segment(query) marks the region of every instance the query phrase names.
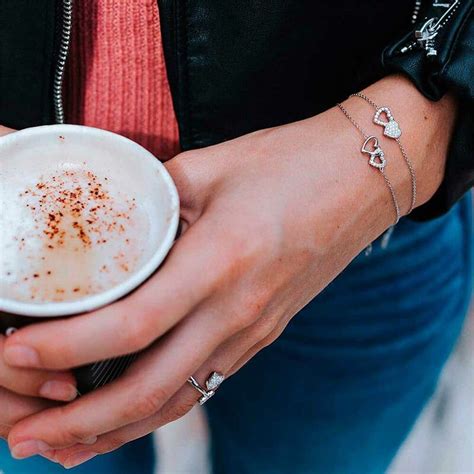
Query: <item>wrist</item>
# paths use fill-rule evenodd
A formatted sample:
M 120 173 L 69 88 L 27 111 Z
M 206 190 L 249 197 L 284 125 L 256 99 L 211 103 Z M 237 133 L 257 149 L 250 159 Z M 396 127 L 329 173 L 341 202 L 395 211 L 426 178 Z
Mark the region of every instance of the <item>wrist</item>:
M 437 103 L 426 100 L 405 78 L 394 76 L 380 81 L 362 92 L 366 97 L 352 97 L 345 101 L 341 111 L 337 109 L 339 120 L 345 122 L 337 125 L 339 131 L 338 144 L 342 146 L 344 141 L 348 144 L 354 137 L 358 142 L 353 144 L 353 151 L 345 149 L 343 153 L 358 153 L 366 167 L 370 169 L 372 177 L 378 174 L 379 183 L 373 182 L 373 178 L 369 180 L 367 172 L 358 174 L 356 187 L 349 186 L 350 194 L 360 201 L 360 207 L 357 211 L 367 210 L 378 218 L 374 225 L 375 230 L 381 228 L 375 224 L 388 227 L 396 221 L 399 214 L 406 215 L 411 209 L 415 200 L 415 208 L 430 199 L 440 185 L 444 172 L 445 161 L 456 109 L 456 104 L 450 96 Z M 362 144 L 367 136 L 374 136 L 385 153 L 386 164 L 383 177 L 374 167 L 367 166 L 368 157 L 360 152 Z M 373 124 L 375 109 L 388 106 L 395 120 L 399 123 L 403 134 L 398 141 L 384 136 L 379 124 Z M 368 186 L 370 190 L 370 196 L 364 195 L 363 189 Z M 387 210 L 387 196 L 391 202 L 392 211 Z M 392 216 L 392 221 L 387 223 L 387 216 Z M 347 135 L 348 129 L 353 138 Z M 386 118 L 382 116 L 381 120 L 385 122 Z M 353 205 L 352 210 L 358 215 Z M 383 183 L 384 176 L 388 180 Z
M 416 207 L 422 205 L 432 197 L 440 185 L 443 178 L 447 153 L 456 114 L 456 103 L 453 97 L 447 96 L 437 102 L 430 101 L 423 96 L 409 80 L 402 76 L 396 75 L 387 77 L 365 89 L 364 93 L 380 106 L 386 106 L 390 108 L 402 131 L 400 139 L 413 165 L 417 181 L 417 198 Z M 403 162 L 397 143 L 393 140 L 386 139 L 383 143 L 390 160 L 390 175 L 405 204 L 410 198 L 411 181 L 409 173 Z M 351 98 L 351 106 L 356 107 L 356 112 L 363 125 L 373 131 L 376 125 L 372 123 L 373 117 L 373 111 L 368 104 L 357 98 Z
M 330 242 L 339 252 L 342 248 L 354 256 L 376 239 L 389 227 L 394 223 L 396 216 L 391 196 L 383 177 L 379 171 L 368 164 L 368 159 L 360 152 L 364 139 L 360 133 L 344 116 L 338 107 L 334 107 L 312 119 L 312 135 L 318 137 L 317 142 L 319 147 L 309 154 L 309 162 L 301 165 L 308 170 L 308 177 L 317 177 L 316 185 L 313 184 L 312 206 L 307 208 L 312 210 L 311 228 L 317 227 L 321 222 L 325 222 L 324 229 L 319 228 L 320 242 Z M 301 156 L 297 159 L 301 164 Z

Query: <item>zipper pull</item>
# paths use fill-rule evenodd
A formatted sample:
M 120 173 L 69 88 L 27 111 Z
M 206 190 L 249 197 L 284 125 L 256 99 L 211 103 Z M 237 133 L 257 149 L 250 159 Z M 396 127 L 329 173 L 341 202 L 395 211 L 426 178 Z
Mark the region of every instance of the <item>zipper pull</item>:
M 436 0 L 434 0 L 432 4 L 433 7 L 444 8 L 447 10 L 439 17 L 432 17 L 425 21 L 421 28 L 415 30 L 415 39 L 400 49 L 400 53 L 404 54 L 412 50 L 416 47 L 423 49 L 426 53 L 426 57 L 431 58 L 437 56 L 436 42 L 435 39 L 439 32 L 446 24 L 450 19 L 455 11 L 459 6 L 461 0 L 455 0 L 451 3 L 441 3 Z
M 415 38 L 417 43 L 419 47 L 425 50 L 427 57 L 432 57 L 437 55 L 437 51 L 435 47 L 435 38 L 438 34 L 438 30 L 434 26 L 436 20 L 435 18 L 431 18 L 423 24 L 420 30 L 415 30 Z

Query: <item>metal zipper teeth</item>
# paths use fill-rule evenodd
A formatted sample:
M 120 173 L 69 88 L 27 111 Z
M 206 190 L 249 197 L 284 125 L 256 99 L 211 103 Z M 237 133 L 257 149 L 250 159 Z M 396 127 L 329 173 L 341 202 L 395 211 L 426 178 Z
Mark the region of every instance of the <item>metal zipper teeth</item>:
M 412 24 L 415 24 L 418 18 L 420 12 L 422 1 L 423 0 L 415 0 L 415 3 L 411 19 Z
M 55 117 L 55 122 L 59 124 L 63 124 L 65 120 L 63 97 L 63 87 L 65 70 L 71 39 L 72 24 L 73 4 L 73 0 L 62 0 L 62 26 L 61 37 L 59 46 L 59 50 L 54 77 L 53 92 L 54 109 Z
M 458 0 L 454 0 L 452 9 L 450 12 L 440 25 L 437 26 L 436 30 L 438 31 L 442 29 L 449 21 L 460 5 L 461 2 Z M 418 41 L 414 40 L 407 44 L 399 50 L 399 53 L 404 54 L 410 52 L 414 49 L 418 47 Z M 418 13 L 415 19 L 415 23 L 418 16 Z

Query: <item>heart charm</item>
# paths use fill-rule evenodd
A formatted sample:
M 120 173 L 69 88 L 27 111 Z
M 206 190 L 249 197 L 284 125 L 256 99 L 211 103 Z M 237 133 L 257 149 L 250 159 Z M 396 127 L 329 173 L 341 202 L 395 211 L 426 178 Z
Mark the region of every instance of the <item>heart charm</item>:
M 400 137 L 402 132 L 401 131 L 397 122 L 392 118 L 385 126 L 384 124 L 384 135 L 388 136 L 388 137 L 396 139 Z
M 206 382 L 206 387 L 208 391 L 212 391 L 217 389 L 222 383 L 226 377 L 222 374 L 217 372 L 213 372 L 210 376 L 208 380 Z
M 370 165 L 378 169 L 383 170 L 386 165 L 386 161 L 383 153 L 379 148 L 380 152 L 379 154 L 373 154 L 370 159 L 369 162 Z
M 365 141 L 361 149 L 361 152 L 370 155 L 369 164 L 370 165 L 378 169 L 383 170 L 386 165 L 386 160 L 384 156 L 384 152 L 382 150 L 378 145 L 378 139 L 374 136 L 369 136 Z M 373 149 L 367 149 L 368 145 Z
M 395 120 L 389 108 L 387 107 L 380 107 L 376 112 L 373 120 L 376 124 L 384 127 L 384 135 L 392 138 L 396 139 L 400 137 L 402 133 L 398 123 Z M 387 122 L 382 121 L 380 118 L 382 114 L 385 114 L 388 120 Z

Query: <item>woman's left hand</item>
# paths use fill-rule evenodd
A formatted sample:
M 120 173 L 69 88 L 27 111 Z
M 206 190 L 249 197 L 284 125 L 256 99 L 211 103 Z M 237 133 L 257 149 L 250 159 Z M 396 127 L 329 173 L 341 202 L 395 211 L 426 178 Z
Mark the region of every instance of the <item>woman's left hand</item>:
M 185 381 L 192 375 L 202 384 L 213 370 L 230 376 L 258 352 L 277 338 L 293 316 L 327 285 L 363 248 L 383 232 L 393 221 L 394 211 L 383 178 L 359 155 L 360 137 L 338 109 L 332 109 L 316 117 L 292 124 L 258 132 L 209 148 L 183 153 L 166 164 L 177 185 L 181 197 L 184 231 L 160 271 L 137 291 L 125 299 L 93 313 L 24 328 L 9 338 L 4 352 L 6 361 L 14 366 L 59 370 L 146 349 L 122 378 L 67 405 L 46 410 L 21 421 L 10 431 L 9 444 L 17 457 L 22 457 L 22 443 L 35 439 L 52 448 L 47 456 L 53 456 L 66 467 L 72 467 L 98 454 L 109 452 L 182 416 L 195 405 L 200 394 Z M 410 180 L 399 156 L 399 165 L 388 172 L 406 210 L 410 199 Z M 435 190 L 424 189 L 420 179 L 419 200 L 426 200 Z M 98 435 L 96 443 L 86 448 L 82 443 Z M 443 168 L 435 162 L 432 167 L 438 175 Z M 420 97 L 411 86 L 405 85 L 414 97 Z M 354 100 L 352 110 L 365 105 Z

